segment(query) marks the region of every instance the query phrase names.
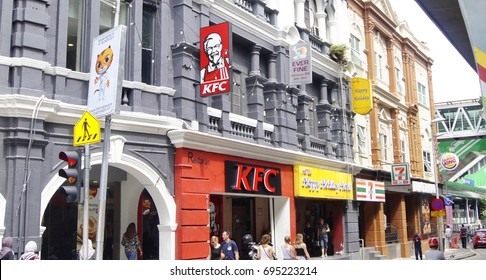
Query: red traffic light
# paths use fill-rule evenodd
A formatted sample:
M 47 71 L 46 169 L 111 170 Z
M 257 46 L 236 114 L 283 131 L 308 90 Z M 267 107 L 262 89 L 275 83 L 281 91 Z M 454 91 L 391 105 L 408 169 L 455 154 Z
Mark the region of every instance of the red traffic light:
M 70 169 L 76 167 L 79 161 L 79 154 L 75 151 L 67 151 L 65 152 L 60 152 L 59 155 L 59 159 L 60 159 L 67 162 Z

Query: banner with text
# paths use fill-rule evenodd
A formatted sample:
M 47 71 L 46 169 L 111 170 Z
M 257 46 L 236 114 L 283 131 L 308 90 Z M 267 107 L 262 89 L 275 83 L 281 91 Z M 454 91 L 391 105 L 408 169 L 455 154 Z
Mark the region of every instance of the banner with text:
M 353 179 L 351 174 L 317 168 L 302 166 L 298 165 L 294 167 L 294 195 L 297 197 L 331 198 L 336 199 L 340 199 L 353 200 L 354 191 L 353 190 Z
M 206 97 L 212 95 L 228 93 L 232 91 L 231 57 L 232 51 L 231 26 L 229 22 L 225 22 L 220 24 L 208 26 L 200 29 L 200 97 Z
M 311 46 L 309 42 L 303 42 L 290 46 L 290 84 L 295 85 L 312 83 L 312 50 Z
M 353 111 L 358 114 L 365 115 L 369 113 L 372 110 L 373 106 L 372 92 L 371 81 L 367 79 L 361 78 L 352 78 L 351 83 L 352 103 Z

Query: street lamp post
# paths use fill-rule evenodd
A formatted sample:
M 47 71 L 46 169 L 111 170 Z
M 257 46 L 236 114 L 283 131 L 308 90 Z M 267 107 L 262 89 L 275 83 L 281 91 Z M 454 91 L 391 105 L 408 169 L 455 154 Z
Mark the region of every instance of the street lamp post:
M 431 125 L 432 141 L 432 146 L 433 144 L 432 151 L 433 166 L 434 174 L 434 178 L 436 194 L 436 199 L 439 199 L 440 197 L 439 191 L 438 176 L 437 159 L 438 153 L 436 153 L 437 145 L 437 138 L 436 134 L 433 129 L 433 125 L 445 120 L 444 118 L 440 117 L 431 121 L 430 127 Z M 443 243 L 443 221 L 442 216 L 437 216 L 437 234 L 439 241 L 439 250 L 444 252 Z

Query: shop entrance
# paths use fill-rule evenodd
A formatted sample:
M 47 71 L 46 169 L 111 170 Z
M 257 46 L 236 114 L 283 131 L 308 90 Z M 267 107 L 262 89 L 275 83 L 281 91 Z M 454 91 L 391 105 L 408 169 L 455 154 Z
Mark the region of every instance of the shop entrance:
M 122 206 L 122 193 L 125 197 L 125 201 L 133 201 L 132 221 L 136 223 L 138 234 L 143 246 L 144 254 L 138 259 L 159 259 L 159 232 L 157 226 L 159 222 L 159 216 L 154 201 L 146 189 L 133 192 L 133 183 L 137 181 L 121 169 L 110 166 L 106 200 L 106 214 L 103 256 L 103 260 L 119 260 L 124 258 L 123 253 L 124 249 L 121 245 L 121 238 L 126 229 L 127 223 L 122 221 L 122 209 L 127 206 Z M 50 200 L 43 215 L 42 226 L 46 228 L 42 237 L 42 249 L 41 253 L 42 259 L 77 260 L 82 241 L 83 204 L 67 203 L 65 193 L 58 190 Z M 96 248 L 96 229 L 99 204 L 97 198 L 99 191 L 99 173 L 100 165 L 93 167 L 90 175 L 92 179 L 90 190 L 89 223 L 89 237 Z M 116 178 L 121 181 L 109 180 Z
M 83 203 L 67 203 L 65 192 L 58 190 L 50 201 L 43 216 L 42 226 L 46 228 L 42 237 L 42 259 L 61 260 L 74 260 L 79 258 L 79 251 L 82 245 L 83 237 Z M 115 229 L 119 227 L 119 223 L 115 217 L 119 215 L 119 205 L 117 198 L 120 194 L 120 190 L 119 183 L 111 183 L 107 188 L 105 230 L 103 256 L 103 260 L 108 260 L 119 259 L 119 251 L 120 247 Z M 97 231 L 96 227 L 98 218 L 97 214 L 98 204 L 91 202 L 91 197 L 96 202 L 95 198 L 99 191 L 99 187 L 95 180 L 90 189 L 90 205 L 88 238 L 92 241 L 94 249 L 96 249 L 96 235 Z
M 232 237 L 236 242 L 242 246 L 243 242 L 243 236 L 247 234 L 251 234 L 254 240 L 257 238 L 255 230 L 255 211 L 254 207 L 255 203 L 255 198 L 233 198 L 232 201 L 232 228 L 233 230 Z
M 139 228 L 138 232 L 142 232 L 142 235 L 140 239 L 143 249 L 143 257 L 138 257 L 146 260 L 155 260 L 159 259 L 159 239 L 158 230 L 157 226 L 159 223 L 158 213 L 152 198 L 146 189 L 144 189 L 140 197 L 139 205 L 138 218 L 139 223 L 138 228 Z
M 236 242 L 240 252 L 240 259 L 248 259 L 247 251 L 244 245 L 243 236 L 250 234 L 254 242 L 259 242 L 263 234 L 268 234 L 272 235 L 270 208 L 269 199 L 264 197 L 242 197 L 223 195 L 210 195 L 210 235 L 215 235 L 219 237 L 221 242 L 221 235 L 224 230 L 229 230 L 231 233 L 231 239 Z
M 319 237 L 317 234 L 320 218 L 324 218 L 326 223 L 330 226 L 331 231 L 328 235 L 328 247 L 327 254 L 332 255 L 338 250 L 342 250 L 343 234 L 343 230 L 342 211 L 343 205 L 341 201 L 336 201 L 317 199 L 295 199 L 296 209 L 296 222 L 297 232 L 303 234 L 306 245 L 311 256 L 321 256 L 321 249 L 318 243 Z M 339 246 L 335 247 L 337 243 Z

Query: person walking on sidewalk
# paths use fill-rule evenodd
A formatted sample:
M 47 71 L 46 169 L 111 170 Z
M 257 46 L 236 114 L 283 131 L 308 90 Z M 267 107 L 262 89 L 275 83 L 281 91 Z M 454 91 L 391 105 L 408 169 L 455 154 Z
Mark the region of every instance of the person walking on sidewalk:
M 451 247 L 452 234 L 452 230 L 448 224 L 446 227 L 445 234 L 445 236 L 447 240 L 446 245 L 447 245 L 447 249 L 450 249 Z
M 223 241 L 222 245 L 221 254 L 221 259 L 226 260 L 239 260 L 239 253 L 237 245 L 234 241 L 230 239 L 231 234 L 228 230 L 224 230 L 222 234 Z
M 306 245 L 303 241 L 303 234 L 299 233 L 296 236 L 295 244 L 294 249 L 295 247 L 296 256 L 297 260 L 309 260 L 310 258 L 310 256 L 307 250 L 307 246 Z
M 415 256 L 416 260 L 418 260 L 420 256 L 420 260 L 422 260 L 422 252 L 421 237 L 417 234 L 419 233 L 415 233 L 414 237 L 413 238 L 415 252 Z
M 467 229 L 464 225 L 463 223 L 462 226 L 460 230 L 460 236 L 462 243 L 462 248 L 466 249 L 467 247 L 467 240 L 468 234 Z
M 438 250 L 438 241 L 436 237 L 433 237 L 429 239 L 429 244 L 430 250 L 428 250 L 425 254 L 426 261 L 427 260 L 445 260 L 445 258 L 444 253 Z
M 320 218 L 320 222 L 318 226 L 317 237 L 318 235 L 320 243 L 321 251 L 321 258 L 326 257 L 327 257 L 328 239 L 328 234 L 330 231 L 329 225 L 326 223 L 324 218 Z
M 283 254 L 283 259 L 286 260 L 293 260 L 297 259 L 295 249 L 293 245 L 291 245 L 291 240 L 290 236 L 285 236 L 284 239 L 285 244 L 281 247 Z

